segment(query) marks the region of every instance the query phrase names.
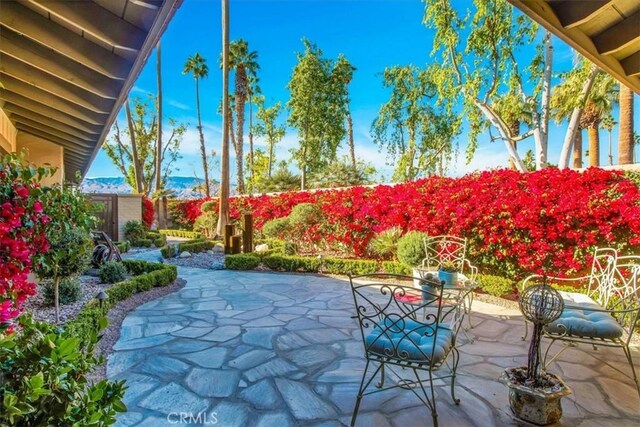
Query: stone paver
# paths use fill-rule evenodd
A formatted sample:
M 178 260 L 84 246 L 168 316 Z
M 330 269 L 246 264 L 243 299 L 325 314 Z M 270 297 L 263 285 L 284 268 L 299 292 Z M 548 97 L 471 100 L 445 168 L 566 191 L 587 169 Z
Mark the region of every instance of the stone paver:
M 364 366 L 361 338 L 355 321 L 348 282 L 314 275 L 219 271 L 179 267 L 179 276 L 187 281 L 185 289 L 141 306 L 124 319 L 121 336 L 106 366 L 109 378 L 129 380 L 125 399 L 129 412 L 118 417 L 118 426 L 173 426 L 182 411 L 192 414 L 189 425 L 208 425 L 253 427 L 308 426 L 348 426 Z M 449 393 L 449 382 L 436 382 L 437 406 L 440 426 L 516 426 L 508 408 L 508 390 L 496 380 L 503 368 L 525 364 L 528 343 L 522 341 L 523 326 L 519 312 L 476 301 L 472 320 L 475 327 L 468 332 L 476 342 L 461 344 L 456 393 L 461 400 L 460 406 L 453 405 Z M 630 379 L 592 357 L 592 349 L 568 349 L 549 369 L 564 376 L 575 394 L 564 400 L 563 425 L 590 426 L 604 425 L 611 426 L 640 425 L 640 401 Z M 357 425 L 370 427 L 431 425 L 430 413 L 410 391 L 393 390 L 364 397 Z M 600 358 L 627 374 L 629 368 L 621 351 L 603 348 L 598 351 Z M 138 259 L 159 260 L 158 250 L 135 254 Z M 634 361 L 640 360 L 638 349 L 633 350 Z

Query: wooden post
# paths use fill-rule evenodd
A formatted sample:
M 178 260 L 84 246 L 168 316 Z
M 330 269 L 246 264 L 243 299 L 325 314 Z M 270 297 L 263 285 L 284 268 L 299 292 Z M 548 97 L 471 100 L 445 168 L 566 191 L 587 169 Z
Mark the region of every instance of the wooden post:
M 253 242 L 252 215 L 250 214 L 243 214 L 243 227 L 244 229 L 242 235 L 243 253 L 249 253 L 253 251 Z
M 233 233 L 233 228 L 234 228 L 232 224 L 226 224 L 225 227 L 224 242 L 225 254 L 230 254 L 231 252 L 231 240 Z
M 239 235 L 233 235 L 235 236 L 231 236 L 231 254 L 237 254 L 241 252 L 241 241 L 242 237 Z

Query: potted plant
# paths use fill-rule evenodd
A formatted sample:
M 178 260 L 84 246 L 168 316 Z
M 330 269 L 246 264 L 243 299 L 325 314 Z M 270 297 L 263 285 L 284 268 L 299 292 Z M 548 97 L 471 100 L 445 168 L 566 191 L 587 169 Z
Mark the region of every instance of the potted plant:
M 541 363 L 540 342 L 544 325 L 556 320 L 562 312 L 564 304 L 560 294 L 543 280 L 542 284 L 529 287 L 519 296 L 519 306 L 525 318 L 533 323 L 534 327 L 529 348 L 527 367 L 506 368 L 499 380 L 509 388 L 509 401 L 511 409 L 517 418 L 539 425 L 547 425 L 557 422 L 562 416 L 561 398 L 572 393 L 569 387 L 557 376 L 541 369 Z
M 458 270 L 452 261 L 443 261 L 439 267 L 438 272 L 438 279 L 444 282 L 444 287 L 452 287 L 456 285 L 458 278 Z

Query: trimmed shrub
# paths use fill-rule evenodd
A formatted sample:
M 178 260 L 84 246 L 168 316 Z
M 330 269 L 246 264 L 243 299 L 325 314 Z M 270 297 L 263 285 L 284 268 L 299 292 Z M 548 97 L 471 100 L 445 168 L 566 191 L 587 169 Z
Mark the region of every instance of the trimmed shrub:
M 394 261 L 383 261 L 382 264 L 382 270 L 387 273 L 393 274 L 408 275 L 412 275 L 413 273 L 412 268 L 405 264 L 400 262 Z
M 125 241 L 116 241 L 118 242 L 114 242 L 114 244 L 118 249 L 121 254 L 127 253 L 130 249 L 130 245 L 129 242 Z
M 99 272 L 99 276 L 102 283 L 108 283 L 113 284 L 124 280 L 127 272 L 126 268 L 121 262 L 115 261 L 111 261 L 105 263 L 101 265 Z
M 157 231 L 166 236 L 193 239 L 202 239 L 204 236 L 200 233 L 192 231 L 184 230 L 162 229 Z
M 389 260 L 396 257 L 398 242 L 402 236 L 403 230 L 399 227 L 392 227 L 379 233 L 369 241 L 369 252 L 379 259 Z
M 318 272 L 321 264 L 320 258 L 310 257 L 279 255 L 273 255 L 271 256 L 264 257 L 262 261 L 266 267 L 276 271 L 284 271 L 293 272 L 297 271 Z
M 483 292 L 493 296 L 500 297 L 508 295 L 512 295 L 515 291 L 516 284 L 513 280 L 499 276 L 489 275 L 478 275 L 477 281 Z
M 146 229 L 143 223 L 139 221 L 129 221 L 125 223 L 124 230 L 125 238 L 129 241 L 134 242 L 143 239 L 146 233 Z
M 296 255 L 298 252 L 298 246 L 296 243 L 292 242 L 286 242 L 282 248 L 285 255 Z
M 212 238 L 216 237 L 216 231 L 218 220 L 218 216 L 217 212 L 206 212 L 199 216 L 196 220 L 193 227 L 194 231 L 203 235 L 208 238 Z
M 260 263 L 260 258 L 253 254 L 237 254 L 233 255 L 225 255 L 225 268 L 232 270 L 252 270 L 256 268 Z
M 397 245 L 397 257 L 400 262 L 412 267 L 419 266 L 426 256 L 424 244 L 424 238 L 428 236 L 424 232 L 410 231 L 400 238 Z
M 344 275 L 348 274 L 357 275 L 375 273 L 379 271 L 379 266 L 378 262 L 370 260 L 340 259 L 342 258 L 326 258 L 322 260 L 322 272 L 327 273 Z
M 172 258 L 176 256 L 176 249 L 177 245 L 169 245 L 162 247 L 160 251 L 163 258 Z
M 81 286 L 78 278 L 74 276 L 60 279 L 59 290 L 59 301 L 61 305 L 64 305 L 76 302 L 81 296 Z M 42 283 L 42 290 L 44 299 L 47 305 L 53 306 L 55 303 L 55 295 L 54 284 L 50 279 Z
M 287 235 L 291 227 L 289 220 L 286 216 L 285 218 L 280 218 L 274 219 L 265 223 L 262 229 L 262 234 L 265 238 L 270 239 L 279 239 Z
M 153 242 L 151 241 L 153 240 L 149 239 L 143 238 L 144 239 L 132 240 L 131 241 L 131 246 L 136 247 L 151 247 Z

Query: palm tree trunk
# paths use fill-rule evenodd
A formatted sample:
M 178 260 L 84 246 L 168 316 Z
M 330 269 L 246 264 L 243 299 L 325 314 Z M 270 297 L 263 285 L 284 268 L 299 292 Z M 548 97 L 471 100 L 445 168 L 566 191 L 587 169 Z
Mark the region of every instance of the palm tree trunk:
M 216 230 L 218 235 L 223 236 L 225 227 L 229 221 L 229 125 L 228 121 L 229 105 L 228 91 L 229 69 L 229 0 L 221 0 L 222 32 L 222 45 L 223 93 L 222 105 L 223 129 L 222 135 L 221 166 L 220 195 L 218 224 Z
M 157 206 L 156 210 L 158 221 L 158 226 L 161 230 L 166 228 L 166 220 L 163 207 L 162 198 L 162 157 L 163 152 L 162 139 L 162 127 L 163 115 L 162 106 L 163 102 L 162 95 L 161 53 L 161 43 L 159 39 L 157 46 L 157 76 L 158 92 L 157 103 L 158 117 L 157 140 L 156 147 L 155 184 L 156 202 Z
M 142 169 L 139 158 L 138 154 L 135 127 L 131 113 L 128 99 L 125 104 L 125 109 L 129 131 L 130 138 L 132 150 L 132 163 L 134 171 L 134 175 L 136 186 L 135 190 L 136 194 L 143 194 L 142 177 Z
M 203 169 L 205 184 L 205 194 L 208 199 L 210 196 L 210 184 L 206 150 L 203 132 L 201 120 L 201 115 L 199 97 L 199 81 L 198 77 L 195 78 L 196 84 L 196 102 L 197 108 L 198 128 L 200 140 L 200 146 L 201 154 L 203 165 Z
M 588 128 L 589 145 L 589 167 L 596 167 L 600 166 L 600 155 L 599 132 L 599 127 L 596 123 Z
M 249 169 L 250 179 L 253 184 L 254 176 L 254 154 L 252 122 L 253 122 L 253 113 L 252 108 L 253 102 L 253 95 L 250 91 L 249 96 L 249 165 L 250 171 Z
M 619 149 L 618 147 L 619 155 L 618 164 L 633 164 L 633 158 L 634 141 L 633 134 L 633 97 L 634 93 L 627 86 L 620 84 L 619 101 L 620 106 L 619 113 Z
M 240 81 L 244 71 L 239 67 L 235 71 L 236 77 L 236 97 L 235 101 L 236 105 L 236 120 L 237 136 L 234 145 L 236 154 L 237 176 L 237 190 L 239 194 L 245 194 L 243 163 L 243 143 L 244 113 L 246 98 L 242 92 L 241 83 Z
M 583 168 L 582 157 L 582 131 L 583 130 L 579 129 L 575 137 L 573 147 L 573 168 L 578 169 Z

